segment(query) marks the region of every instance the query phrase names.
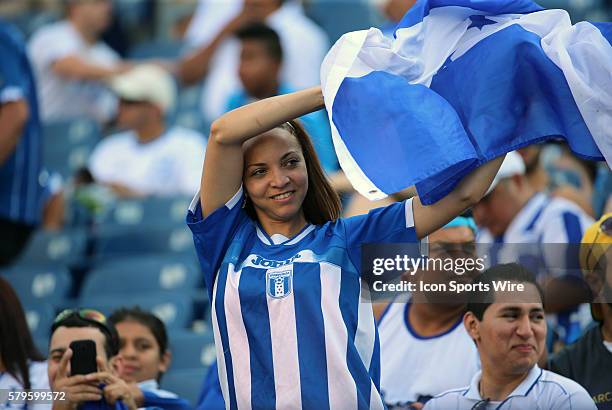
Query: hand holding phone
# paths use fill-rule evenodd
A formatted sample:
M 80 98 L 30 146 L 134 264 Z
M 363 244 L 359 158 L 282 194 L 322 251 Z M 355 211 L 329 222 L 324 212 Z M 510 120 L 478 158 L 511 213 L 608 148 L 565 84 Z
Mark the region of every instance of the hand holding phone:
M 69 346 L 72 351 L 71 364 L 71 375 L 84 375 L 97 372 L 96 353 L 96 343 L 92 340 L 79 340 L 71 342 Z

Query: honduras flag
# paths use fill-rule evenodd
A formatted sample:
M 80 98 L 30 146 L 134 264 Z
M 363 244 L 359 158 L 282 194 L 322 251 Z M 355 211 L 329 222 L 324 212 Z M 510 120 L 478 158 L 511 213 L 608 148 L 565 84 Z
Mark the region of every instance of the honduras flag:
M 612 161 L 612 23 L 582 23 L 572 25 L 566 11 L 546 10 L 529 0 L 418 0 L 398 25 L 393 39 L 387 38 L 377 29 L 347 33 L 338 40 L 326 57 L 322 67 L 322 86 L 336 150 L 341 166 L 357 190 L 370 199 L 379 199 L 415 184 L 423 203 L 430 204 L 445 196 L 469 172 L 483 163 L 512 150 L 548 139 L 565 139 L 574 153 L 584 159 Z

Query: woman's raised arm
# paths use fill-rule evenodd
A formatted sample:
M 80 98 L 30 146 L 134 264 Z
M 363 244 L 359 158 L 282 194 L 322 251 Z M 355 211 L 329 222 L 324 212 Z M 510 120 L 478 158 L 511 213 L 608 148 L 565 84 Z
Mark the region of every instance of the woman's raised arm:
M 413 208 L 415 229 L 418 239 L 423 238 L 441 227 L 460 214 L 466 209 L 474 205 L 482 199 L 491 184 L 501 165 L 505 157 L 505 154 L 493 160 L 484 164 L 470 173 L 446 196 L 434 204 L 428 206 L 422 205 L 418 196 L 413 199 Z
M 324 107 L 323 96 L 319 86 L 288 94 L 269 98 L 239 108 L 223 115 L 212 124 L 207 147 L 201 182 L 200 198 L 204 218 L 229 201 L 238 190 L 242 182 L 243 172 L 243 159 L 242 144 L 250 138 L 270 130 L 283 123 Z

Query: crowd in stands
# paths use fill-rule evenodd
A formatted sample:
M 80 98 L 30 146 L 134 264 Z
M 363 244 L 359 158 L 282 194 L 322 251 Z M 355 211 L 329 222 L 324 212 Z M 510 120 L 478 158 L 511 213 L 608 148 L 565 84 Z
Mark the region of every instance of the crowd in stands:
M 67 392 L 67 400 L 52 409 L 99 408 L 224 409 L 217 371 L 210 303 L 185 217 L 193 197 L 197 201 L 210 124 L 224 113 L 253 102 L 320 84 L 320 65 L 342 26 L 351 31 L 377 25 L 388 36 L 414 0 L 181 0 L 167 1 L 79 0 L 19 0 L 0 3 L 0 369 L 0 389 L 48 389 Z M 392 409 L 446 409 L 463 399 L 476 409 L 484 390 L 494 403 L 508 396 L 525 396 L 535 385 L 539 400 L 562 403 L 557 385 L 574 399 L 575 408 L 612 408 L 612 173 L 607 165 L 578 158 L 560 142 L 523 147 L 507 156 L 485 197 L 468 212 L 429 236 L 429 254 L 475 257 L 486 252 L 494 257 L 482 282 L 505 279 L 528 285 L 533 295 L 524 311 L 510 313 L 532 322 L 516 331 L 528 333 L 530 359 L 517 367 L 524 381 L 508 390 L 494 388 L 496 370 L 513 365 L 499 346 L 510 341 L 497 336 L 506 332 L 496 324 L 500 303 L 458 299 L 453 303 L 438 303 L 415 291 L 407 300 L 373 305 L 380 338 L 382 400 Z M 374 203 L 353 191 L 336 158 L 327 114 L 323 109 L 300 117 L 328 179 L 341 197 L 345 216 L 361 215 L 376 207 L 411 198 L 416 192 L 411 188 Z M 99 372 L 86 376 L 70 375 L 70 342 L 81 339 L 96 340 Z M 542 6 L 566 8 L 575 20 L 612 18 L 612 1 L 545 0 Z M 437 277 L 420 272 L 413 280 L 448 281 L 446 274 Z M 524 249 L 543 254 L 536 267 Z M 516 399 L 518 408 L 532 408 L 533 402 Z M 22 408 L 42 410 L 52 406 L 39 403 Z M 472 271 L 461 278 L 466 281 L 476 278 L 480 272 Z M 603 244 L 580 249 L 580 242 Z M 10 408 L 0 394 L 0 409 Z M 91 402 L 103 402 L 109 407 L 96 407 Z

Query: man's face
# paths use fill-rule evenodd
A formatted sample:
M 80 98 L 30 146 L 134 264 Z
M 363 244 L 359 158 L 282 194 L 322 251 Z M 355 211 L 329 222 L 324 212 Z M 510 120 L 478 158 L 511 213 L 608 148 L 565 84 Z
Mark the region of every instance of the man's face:
M 102 33 L 110 24 L 112 20 L 112 2 L 109 0 L 83 0 L 78 2 L 77 2 L 72 6 L 74 15 L 80 20 L 84 22 L 91 30 L 97 33 Z
M 516 214 L 514 205 L 517 200 L 516 194 L 517 194 L 515 182 L 510 178 L 501 181 L 488 195 L 487 195 L 473 207 L 473 216 L 478 226 L 488 229 L 493 236 L 498 236 L 503 235 Z
M 240 79 L 244 88 L 248 94 L 255 97 L 259 97 L 277 83 L 280 69 L 280 63 L 271 56 L 267 50 L 265 45 L 261 40 L 242 40 L 242 49 L 240 57 L 239 74 Z
M 154 105 L 148 102 L 143 102 L 131 101 L 123 99 L 120 99 L 117 117 L 117 124 L 120 128 L 134 130 L 142 127 L 152 121 L 152 116 L 155 109 Z
M 70 343 L 77 340 L 93 340 L 96 344 L 97 356 L 101 357 L 104 361 L 108 360 L 104 347 L 105 341 L 105 336 L 98 328 L 92 327 L 66 327 L 60 326 L 53 334 L 50 341 L 48 364 L 48 376 L 51 387 L 55 380 L 60 361 L 64 353 L 69 347 Z M 70 363 L 68 363 L 68 372 L 70 375 Z
M 545 349 L 546 323 L 544 311 L 539 293 L 534 284 L 524 283 L 525 290 L 521 292 L 496 292 L 495 301 L 485 311 L 482 321 L 478 321 L 471 312 L 467 312 L 464 322 L 471 337 L 476 341 L 479 351 L 483 369 L 487 368 L 505 375 L 519 375 L 527 372 L 535 365 Z

